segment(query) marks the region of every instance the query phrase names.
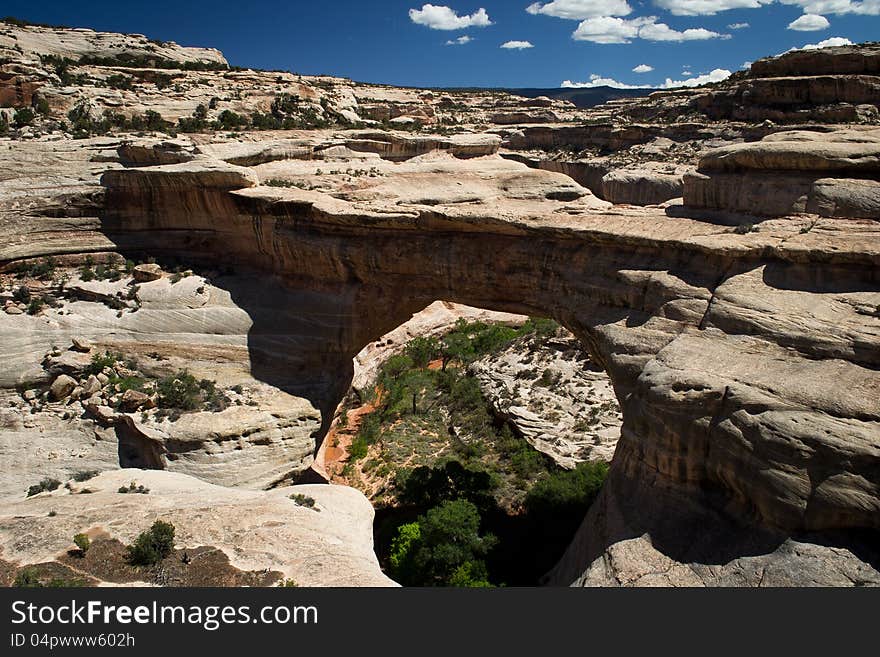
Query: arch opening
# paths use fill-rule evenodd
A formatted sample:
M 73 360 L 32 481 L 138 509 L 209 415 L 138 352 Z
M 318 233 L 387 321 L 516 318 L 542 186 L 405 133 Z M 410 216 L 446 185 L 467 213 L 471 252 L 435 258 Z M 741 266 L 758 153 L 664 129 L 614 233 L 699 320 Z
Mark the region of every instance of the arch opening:
M 622 414 L 608 376 L 573 334 L 552 319 L 481 310 L 448 302 L 434 302 L 389 333 L 368 344 L 355 358 L 352 384 L 339 404 L 316 456 L 315 470 L 329 481 L 361 489 L 376 507 L 374 543 L 385 572 L 405 585 L 478 585 L 482 583 L 526 586 L 539 584 L 564 553 L 601 488 L 620 433 Z

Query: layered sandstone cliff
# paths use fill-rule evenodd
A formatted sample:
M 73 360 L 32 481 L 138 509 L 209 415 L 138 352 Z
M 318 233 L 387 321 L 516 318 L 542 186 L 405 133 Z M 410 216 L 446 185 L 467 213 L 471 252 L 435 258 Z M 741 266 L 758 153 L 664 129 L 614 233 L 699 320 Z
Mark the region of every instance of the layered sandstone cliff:
M 75 328 L 99 346 L 140 347 L 206 367 L 216 361 L 302 408 L 302 429 L 313 427 L 318 442 L 352 377 L 354 355 L 438 299 L 508 313 L 553 317 L 566 326 L 610 377 L 623 417 L 608 484 L 550 581 L 557 583 L 649 583 L 672 571 L 666 583 L 761 583 L 763 572 L 785 572 L 771 583 L 875 583 L 880 519 L 880 282 L 880 227 L 875 218 L 876 137 L 871 130 L 833 128 L 783 133 L 774 127 L 722 124 L 612 125 L 529 126 L 455 137 L 333 127 L 304 133 L 201 134 L 172 141 L 113 136 L 79 140 L 20 138 L 0 153 L 0 225 L 14 238 L 0 246 L 0 261 L 7 270 L 51 256 L 78 266 L 87 255 L 119 254 L 137 262 L 150 255 L 169 271 L 182 264 L 211 285 L 210 303 L 201 305 L 201 295 L 155 299 L 136 313 L 102 313 L 63 306 L 27 317 L 6 311 L 6 386 L 48 384 L 40 359 Z M 642 208 L 600 200 L 564 159 L 557 170 L 514 150 L 566 146 L 582 147 L 583 171 L 625 163 L 636 167 L 651 159 L 702 166 L 684 182 L 684 201 Z M 217 437 L 217 450 L 203 440 L 196 458 L 178 460 L 178 472 L 210 478 L 250 462 L 249 449 L 229 450 L 234 433 Z M 380 89 L 393 103 L 454 104 L 416 91 Z M 112 458 L 99 440 L 73 440 L 81 454 L 104 463 Z M 309 464 L 300 435 L 290 445 L 292 471 L 302 472 Z M 317 89 L 332 103 L 345 94 L 305 80 L 303 98 Z M 4 528 L 26 507 L 22 490 L 3 516 Z M 231 85 L 266 81 L 256 73 L 222 82 Z M 640 190 L 646 177 L 616 175 L 608 184 L 629 180 Z M 267 479 L 278 476 L 273 458 L 260 459 Z M 797 580 L 800 566 L 832 574 Z M 482 118 L 487 102 L 474 100 L 474 115 Z M 778 188 L 754 187 L 766 177 L 779 182 Z M 618 160 L 590 163 L 601 152 Z

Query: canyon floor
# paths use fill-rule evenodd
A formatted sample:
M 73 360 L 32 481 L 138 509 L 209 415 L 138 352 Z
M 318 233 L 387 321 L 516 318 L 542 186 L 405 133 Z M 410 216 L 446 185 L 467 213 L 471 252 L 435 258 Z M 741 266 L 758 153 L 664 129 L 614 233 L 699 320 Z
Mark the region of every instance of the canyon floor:
M 541 341 L 524 333 L 473 359 L 450 341 L 449 355 L 415 368 L 411 376 L 434 377 L 451 362 L 486 401 L 484 412 L 547 463 L 547 475 L 610 461 L 606 480 L 543 583 L 596 586 L 773 586 L 880 585 L 880 46 L 868 44 L 794 52 L 760 61 L 720 84 L 617 100 L 588 110 L 547 98 L 528 99 L 501 92 L 420 90 L 230 67 L 220 52 L 125 35 L 0 23 L 0 403 L 0 583 L 364 586 L 393 585 L 374 549 L 374 507 L 395 499 L 379 469 L 392 452 L 372 442 L 364 462 L 350 459 L 357 428 L 383 401 L 376 379 L 417 340 L 444 340 L 460 321 L 521 328 L 531 318 L 555 323 Z M 174 523 L 175 550 L 151 568 L 126 563 L 124 548 L 159 519 Z M 426 430 L 391 466 L 435 466 L 458 429 L 440 414 L 441 432 Z M 96 552 L 75 553 L 75 534 L 87 534 Z M 416 392 L 411 416 L 423 417 L 431 401 Z

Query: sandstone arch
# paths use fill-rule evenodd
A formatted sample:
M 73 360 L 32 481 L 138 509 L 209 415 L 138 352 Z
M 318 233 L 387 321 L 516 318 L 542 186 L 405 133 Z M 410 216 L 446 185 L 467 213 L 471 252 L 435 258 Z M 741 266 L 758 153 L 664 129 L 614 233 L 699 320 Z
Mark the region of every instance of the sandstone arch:
M 118 248 L 182 254 L 191 260 L 224 261 L 275 275 L 265 286 L 302 304 L 256 324 L 250 338 L 255 374 L 278 384 L 296 385 L 327 413 L 347 385 L 351 358 L 362 346 L 400 324 L 436 298 L 489 309 L 554 317 L 575 333 L 611 377 L 624 412 L 624 424 L 609 483 L 582 531 L 553 576 L 556 582 L 573 582 L 610 542 L 648 533 L 665 554 L 717 564 L 745 554 L 773 551 L 787 536 L 816 531 L 833 542 L 880 529 L 880 376 L 880 323 L 876 311 L 879 253 L 876 223 L 792 218 L 764 222 L 757 233 L 741 234 L 711 223 L 667 216 L 661 209 L 608 208 L 581 190 L 573 197 L 559 194 L 560 176 L 546 172 L 508 169 L 492 183 L 509 189 L 514 179 L 520 195 L 471 205 L 363 202 L 304 191 L 263 188 L 252 171 L 214 161 L 199 160 L 185 164 L 107 172 L 103 180 L 107 192 L 102 231 Z M 271 356 L 272 332 L 301 331 L 303 349 L 281 362 Z

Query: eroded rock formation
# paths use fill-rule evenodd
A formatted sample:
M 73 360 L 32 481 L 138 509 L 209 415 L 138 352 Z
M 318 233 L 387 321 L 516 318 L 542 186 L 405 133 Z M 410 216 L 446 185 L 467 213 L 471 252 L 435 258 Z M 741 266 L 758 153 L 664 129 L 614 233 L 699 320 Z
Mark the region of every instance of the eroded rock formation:
M 438 299 L 504 312 L 553 317 L 566 326 L 610 377 L 624 418 L 607 486 L 550 581 L 554 583 L 640 582 L 639 574 L 621 575 L 620 546 L 637 539 L 650 573 L 680 564 L 687 583 L 757 582 L 761 579 L 735 573 L 797 563 L 801 543 L 811 564 L 834 564 L 828 583 L 876 581 L 876 532 L 880 531 L 880 313 L 880 225 L 874 220 L 876 167 L 857 177 L 849 164 L 828 176 L 830 161 L 852 161 L 853 154 L 822 156 L 856 133 L 827 126 L 738 147 L 781 131 L 777 127 L 702 123 L 639 125 L 623 122 L 609 124 L 518 126 L 498 129 L 499 135 L 432 136 L 374 130 L 345 130 L 346 123 L 303 135 L 228 137 L 218 134 L 124 144 L 120 138 L 17 142 L 3 154 L 1 226 L 15 238 L 0 246 L 0 262 L 8 266 L 52 256 L 78 264 L 86 254 L 152 255 L 161 262 L 183 262 L 227 295 L 222 309 L 171 307 L 142 324 L 187 346 L 179 357 L 235 361 L 252 378 L 321 411 L 325 428 L 352 377 L 352 357 Z M 543 170 L 501 156 L 563 146 L 613 157 L 600 182 L 621 165 L 640 167 L 647 161 L 695 165 L 708 147 L 731 147 L 704 158 L 702 185 L 724 187 L 730 161 L 739 186 L 761 149 L 771 149 L 759 169 L 780 177 L 805 153 L 824 163 L 795 169 L 812 181 L 805 202 L 762 213 L 726 192 L 684 192 L 685 202 L 649 207 L 613 205 L 563 173 Z M 329 116 L 356 109 L 372 93 L 374 105 L 431 105 L 435 113 L 469 111 L 480 120 L 497 103 L 479 95 L 467 103 L 414 90 L 356 89 L 342 83 L 281 78 L 284 85 L 296 85 Z M 40 380 L 35 354 L 44 355 L 63 319 L 46 310 L 32 330 L 11 323 L 5 386 Z M 85 337 L 98 344 L 133 343 L 124 317 L 109 316 Z M 263 85 L 267 73 L 223 73 L 218 85 Z M 617 110 L 667 103 L 672 113 L 700 91 Z M 168 116 L 186 116 L 186 103 L 177 95 Z M 762 222 L 740 214 L 781 215 Z M 859 161 L 877 158 L 872 145 Z M 10 503 L 10 517 L 27 503 Z

